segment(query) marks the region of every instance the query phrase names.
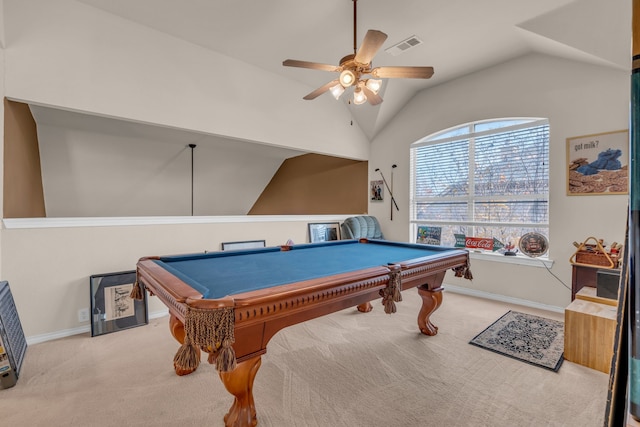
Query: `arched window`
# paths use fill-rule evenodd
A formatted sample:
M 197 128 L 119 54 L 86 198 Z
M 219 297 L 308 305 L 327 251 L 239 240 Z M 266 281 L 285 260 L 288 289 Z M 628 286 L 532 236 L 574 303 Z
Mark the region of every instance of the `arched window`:
M 411 213 L 412 235 L 417 236 L 419 231 L 428 238 L 416 241 L 436 243 L 440 234 L 440 244 L 447 246 L 460 246 L 462 237 L 494 238 L 497 246 L 517 243 L 521 235 L 530 232 L 538 232 L 548 237 L 549 199 L 549 125 L 547 119 L 529 118 L 504 118 L 469 123 L 444 130 L 428 136 L 411 145 Z

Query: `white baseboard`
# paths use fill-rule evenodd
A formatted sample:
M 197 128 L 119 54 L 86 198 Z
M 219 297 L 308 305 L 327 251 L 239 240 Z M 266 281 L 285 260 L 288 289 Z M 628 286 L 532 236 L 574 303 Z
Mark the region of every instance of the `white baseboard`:
M 67 337 L 73 335 L 82 334 L 90 332 L 90 325 L 86 325 L 76 328 L 57 331 L 50 333 L 43 334 L 26 337 L 26 341 L 28 346 L 44 342 Z
M 565 308 L 561 307 L 553 306 L 527 300 L 496 294 L 476 290 L 457 286 L 444 284 L 443 286 L 446 291 L 487 299 L 494 300 L 507 303 L 520 305 L 537 309 L 560 313 L 564 313 Z
M 77 328 L 68 329 L 54 332 L 26 337 L 27 346 L 67 337 L 80 334 L 89 333 L 92 331 L 90 325 L 84 325 Z M 167 310 L 156 311 L 158 312 L 149 313 L 149 319 L 152 319 L 168 315 L 168 310 Z

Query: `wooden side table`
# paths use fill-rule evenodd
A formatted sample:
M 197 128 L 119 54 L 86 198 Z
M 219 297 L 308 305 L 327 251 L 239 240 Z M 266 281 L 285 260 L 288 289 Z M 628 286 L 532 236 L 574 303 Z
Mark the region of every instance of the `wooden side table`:
M 595 288 L 587 287 L 579 291 L 576 298 L 565 310 L 565 329 L 564 356 L 567 361 L 573 362 L 605 373 L 609 373 L 613 352 L 617 319 L 617 305 L 615 300 L 597 297 L 595 293 Z
M 586 286 L 596 288 L 597 282 L 597 272 L 600 267 L 596 266 L 591 267 L 583 266 L 572 264 L 572 290 L 571 301 L 575 300 L 576 293 Z
M 602 270 L 609 272 L 620 272 L 620 268 L 612 269 L 606 269 L 600 266 L 588 266 L 572 264 L 572 285 L 571 289 L 572 293 L 571 298 L 571 302 L 575 299 L 578 292 L 585 287 L 596 288 L 597 286 L 597 281 L 598 271 Z

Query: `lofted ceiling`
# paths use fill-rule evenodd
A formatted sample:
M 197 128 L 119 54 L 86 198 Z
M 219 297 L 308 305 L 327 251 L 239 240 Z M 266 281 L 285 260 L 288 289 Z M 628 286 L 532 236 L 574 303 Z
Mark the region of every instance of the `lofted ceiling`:
M 631 0 L 625 0 L 428 0 L 358 0 L 357 5 L 357 41 L 358 47 L 368 29 L 377 29 L 387 34 L 388 38 L 374 59 L 373 66 L 409 65 L 414 66 L 433 66 L 436 74 L 429 80 L 407 79 L 385 79 L 381 93 L 384 101 L 379 106 L 347 104 L 348 95 L 341 99 L 370 140 L 378 133 L 418 91 L 529 53 L 537 52 L 630 71 Z M 270 72 L 308 85 L 309 92 L 336 78 L 336 73 L 282 66 L 282 60 L 293 59 L 338 65 L 340 58 L 353 52 L 353 0 L 271 0 L 267 1 L 227 0 L 77 0 L 82 3 L 248 63 Z M 395 56 L 384 50 L 412 36 L 417 36 L 423 43 Z

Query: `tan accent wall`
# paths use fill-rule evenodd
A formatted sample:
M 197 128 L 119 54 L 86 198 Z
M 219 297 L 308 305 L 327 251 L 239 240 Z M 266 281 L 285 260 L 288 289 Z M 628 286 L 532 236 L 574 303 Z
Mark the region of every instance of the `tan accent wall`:
M 367 180 L 368 172 L 368 163 L 364 161 L 358 161 L 335 157 L 315 154 L 306 154 L 285 160 L 249 212 L 250 215 L 293 215 L 316 214 L 351 214 L 366 213 L 368 206 Z
M 10 101 L 5 98 L 4 103 L 4 177 L 3 200 L 3 218 L 11 218 L 46 217 L 36 123 L 27 104 Z

